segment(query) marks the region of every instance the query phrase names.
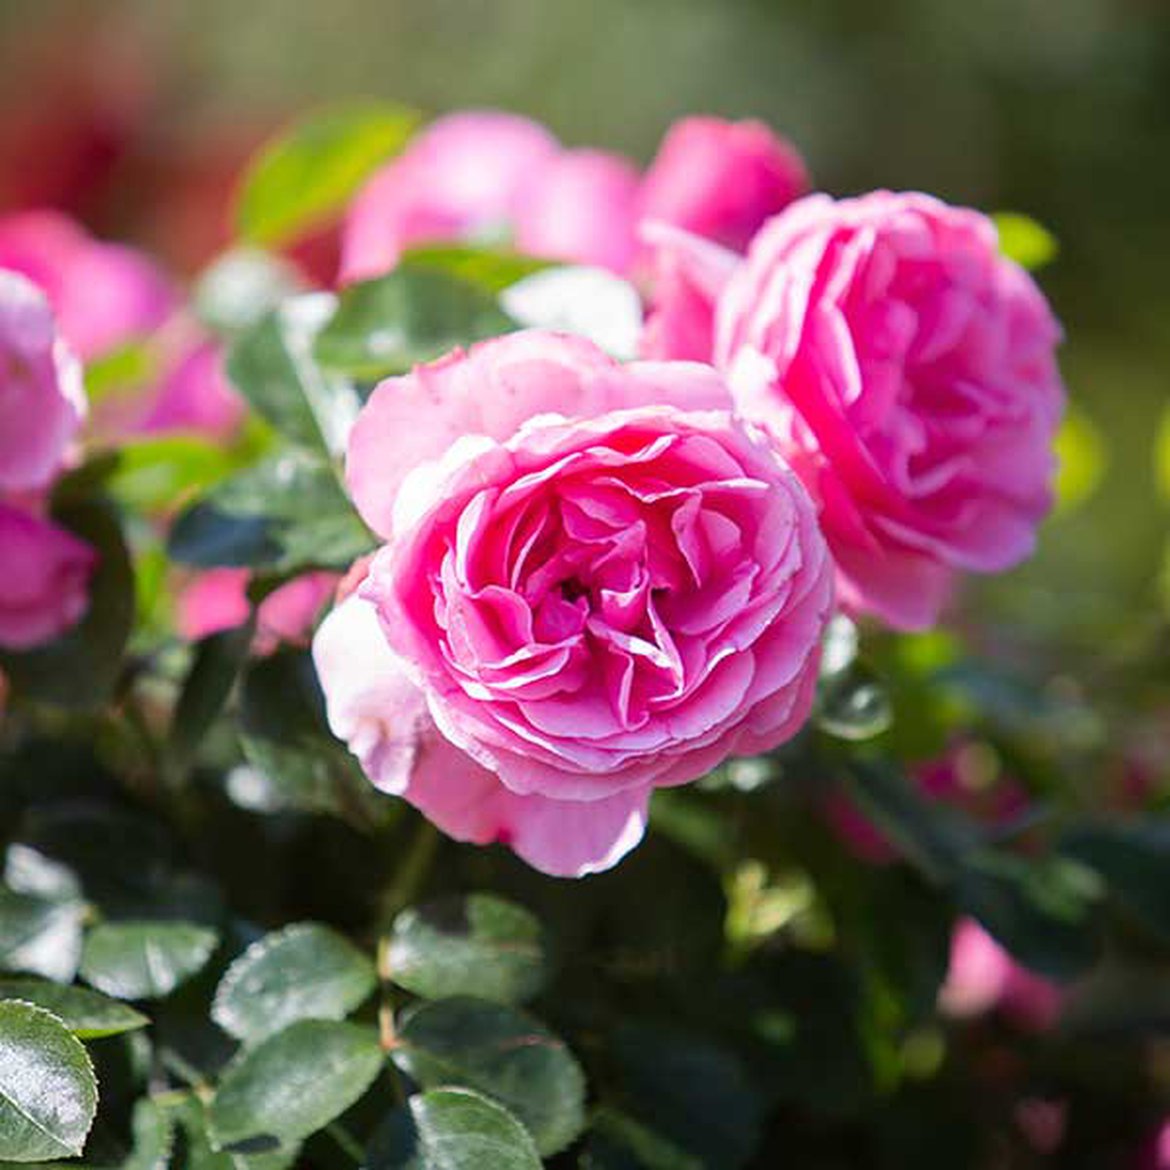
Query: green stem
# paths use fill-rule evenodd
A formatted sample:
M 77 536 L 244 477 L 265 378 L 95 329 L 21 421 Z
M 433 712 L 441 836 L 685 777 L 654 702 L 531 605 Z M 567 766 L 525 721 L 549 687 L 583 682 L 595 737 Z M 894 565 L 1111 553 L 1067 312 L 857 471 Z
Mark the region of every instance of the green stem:
M 397 913 L 412 902 L 424 884 L 438 849 L 440 838 L 438 831 L 426 819 L 421 821 L 391 882 L 383 894 L 379 906 L 381 922 L 386 928 Z

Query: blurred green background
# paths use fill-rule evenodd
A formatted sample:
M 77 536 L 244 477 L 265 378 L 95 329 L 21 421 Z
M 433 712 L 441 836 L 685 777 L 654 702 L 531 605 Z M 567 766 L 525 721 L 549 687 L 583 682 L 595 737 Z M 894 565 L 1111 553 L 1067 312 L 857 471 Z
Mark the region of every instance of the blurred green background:
M 0 116 L 16 109 L 35 124 L 49 82 L 84 101 L 137 112 L 136 160 L 90 221 L 172 252 L 175 216 L 212 169 L 234 167 L 246 146 L 290 114 L 312 104 L 355 94 L 385 96 L 436 111 L 467 105 L 502 106 L 540 117 L 568 142 L 604 145 L 645 161 L 671 119 L 694 110 L 764 118 L 802 147 L 819 186 L 839 194 L 879 186 L 923 189 L 978 208 L 1023 210 L 1048 226 L 1061 241 L 1061 256 L 1041 277 L 1068 329 L 1064 368 L 1079 416 L 1076 444 L 1065 444 L 1077 501 L 1046 527 L 1040 554 L 1030 567 L 980 592 L 1003 622 L 1093 654 L 1104 640 L 1136 639 L 1138 655 L 1164 643 L 1166 500 L 1158 498 L 1154 439 L 1167 397 L 1170 207 L 1170 5 L 1159 0 L 590 0 L 0 0 Z M 26 133 L 0 160 L 13 174 L 57 146 L 51 127 L 41 136 Z

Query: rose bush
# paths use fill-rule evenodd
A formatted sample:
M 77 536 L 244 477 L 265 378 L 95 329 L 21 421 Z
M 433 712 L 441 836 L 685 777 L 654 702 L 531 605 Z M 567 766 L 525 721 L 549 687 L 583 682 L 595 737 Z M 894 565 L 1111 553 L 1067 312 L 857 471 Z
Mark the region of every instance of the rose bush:
M 232 248 L 183 291 L 146 258 L 41 211 L 0 219 L 0 1163 L 235 1170 L 473 1167 L 477 1170 L 750 1170 L 754 1167 L 1123 1166 L 1159 1158 L 1170 1101 L 1159 1051 L 1170 950 L 1164 805 L 1168 751 L 1163 622 L 1127 596 L 1122 607 L 1045 569 L 940 603 L 959 573 L 1016 563 L 1048 508 L 1055 428 L 1064 397 L 1053 358 L 1059 330 L 1036 285 L 1006 255 L 1035 261 L 1044 230 L 1012 217 L 998 241 L 988 220 L 921 195 L 809 196 L 801 160 L 760 124 L 697 118 L 675 124 L 645 171 L 608 152 L 564 148 L 533 121 L 494 113 L 451 114 L 421 131 L 414 111 L 359 101 L 293 121 L 240 178 Z M 1114 545 L 1071 538 L 1094 431 L 1077 406 L 1058 443 L 1071 464 L 1052 533 L 1084 559 Z M 340 288 L 328 249 L 336 227 L 345 253 Z

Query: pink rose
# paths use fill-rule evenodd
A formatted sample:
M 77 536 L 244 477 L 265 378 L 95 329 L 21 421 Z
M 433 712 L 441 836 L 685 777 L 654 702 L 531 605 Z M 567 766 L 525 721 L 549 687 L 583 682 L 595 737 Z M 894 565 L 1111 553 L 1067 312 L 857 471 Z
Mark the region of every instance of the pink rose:
M 356 197 L 343 228 L 341 278 L 344 283 L 365 279 L 390 271 L 406 248 L 424 243 L 495 238 L 511 233 L 520 199 L 537 168 L 558 150 L 556 140 L 540 125 L 522 117 L 493 111 L 468 111 L 439 118 L 413 140 L 404 153 L 379 170 Z
M 528 254 L 563 261 L 602 266 L 623 275 L 632 266 L 635 250 L 635 207 L 639 189 L 639 175 L 633 165 L 618 156 L 595 150 L 565 150 L 542 163 L 526 183 L 517 216 L 515 247 Z
M 731 122 L 713 117 L 690 117 L 677 121 L 667 133 L 645 178 L 640 201 L 640 219 L 668 223 L 738 251 L 743 251 L 762 224 L 807 191 L 809 182 L 806 166 L 795 148 L 758 121 Z
M 640 838 L 652 787 L 694 780 L 731 755 L 768 751 L 792 736 L 808 716 L 831 595 L 830 565 L 807 496 L 770 447 L 732 418 L 726 390 L 712 369 L 687 363 L 619 365 L 581 339 L 533 332 L 510 335 L 380 384 L 356 422 L 346 463 L 349 485 L 361 513 L 389 542 L 375 557 L 365 584 L 323 627 L 314 649 L 335 732 L 348 740 L 377 784 L 406 796 L 457 838 L 504 841 L 546 873 L 580 874 L 609 866 Z M 471 757 L 439 793 L 429 770 L 408 762 L 453 745 Z M 369 646 L 373 612 L 386 645 Z M 347 655 L 325 631 L 353 644 Z
M 236 433 L 246 414 L 246 405 L 226 377 L 223 347 L 216 342 L 196 337 L 165 357 L 163 373 L 146 406 L 145 414 L 130 429 L 142 433 L 162 433 L 189 432 L 227 441 Z
M 714 361 L 727 375 L 742 415 L 769 428 L 821 507 L 822 526 L 838 566 L 842 598 L 852 609 L 872 611 L 898 629 L 921 629 L 935 621 L 959 570 L 991 572 L 1007 569 L 1031 554 L 1037 526 L 1052 503 L 1053 441 L 1065 398 L 1054 356 L 1061 332 L 1043 296 L 1026 272 L 1000 255 L 992 222 L 972 211 L 952 208 L 926 195 L 880 192 L 839 202 L 818 194 L 795 204 L 763 228 L 719 301 Z
M 88 605 L 88 583 L 98 560 L 95 550 L 55 524 L 16 507 L 0 503 L 0 551 L 5 571 L 0 574 L 0 646 L 10 650 L 26 650 L 59 637 L 84 615 Z
M 269 654 L 282 644 L 305 644 L 321 610 L 336 588 L 339 576 L 323 570 L 304 574 L 283 584 L 263 599 L 257 609 L 254 649 L 257 654 Z M 178 631 L 185 640 L 193 641 L 245 624 L 252 608 L 246 595 L 250 572 L 244 568 L 222 567 L 202 572 L 178 594 L 176 620 Z
M 962 919 L 956 926 L 952 939 L 949 969 L 939 997 L 940 1005 L 946 1013 L 958 1018 L 977 1017 L 996 1009 L 1023 1029 L 1042 1032 L 1052 1027 L 1060 1013 L 1063 995 L 1059 985 L 1022 967 L 974 920 Z
M 147 256 L 130 247 L 95 240 L 77 223 L 56 211 L 33 211 L 0 216 L 0 267 L 20 272 L 45 292 L 56 314 L 63 337 L 86 363 L 152 333 L 177 306 L 177 291 L 162 271 Z
M 700 237 L 662 223 L 653 223 L 643 226 L 642 239 L 649 246 L 648 261 L 653 292 L 653 300 L 645 319 L 638 347 L 641 356 L 653 360 L 688 360 L 712 362 L 714 346 L 715 315 L 718 301 L 741 260 L 737 254 Z
M 47 487 L 63 464 L 67 451 L 83 420 L 86 406 L 79 365 L 58 335 L 52 312 L 44 293 L 22 276 L 0 269 L 0 491 L 16 492 L 35 491 Z

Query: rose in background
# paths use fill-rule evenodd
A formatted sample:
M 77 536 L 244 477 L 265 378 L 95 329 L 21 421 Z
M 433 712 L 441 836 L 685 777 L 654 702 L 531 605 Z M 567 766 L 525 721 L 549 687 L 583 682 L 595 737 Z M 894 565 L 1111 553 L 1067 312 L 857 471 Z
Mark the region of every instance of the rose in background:
M 348 282 L 388 272 L 408 246 L 445 241 L 486 242 L 512 241 L 519 250 L 550 259 L 603 266 L 623 275 L 636 274 L 640 252 L 639 226 L 645 219 L 675 224 L 732 246 L 743 246 L 761 224 L 808 188 L 806 167 L 792 146 L 757 122 L 734 123 L 712 118 L 687 118 L 674 125 L 644 177 L 627 159 L 599 150 L 565 150 L 545 128 L 527 119 L 493 111 L 469 111 L 440 118 L 414 139 L 404 153 L 380 169 L 354 201 L 343 231 L 341 279 Z
M 348 741 L 376 785 L 404 796 L 456 838 L 507 843 L 533 865 L 553 874 L 579 874 L 609 867 L 641 838 L 651 789 L 694 780 L 729 756 L 767 751 L 793 736 L 808 716 L 832 593 L 829 561 L 806 494 L 769 445 L 733 419 L 726 389 L 711 369 L 691 364 L 621 366 L 581 339 L 532 332 L 498 339 L 383 383 L 367 403 L 350 437 L 347 480 L 362 517 L 389 543 L 375 556 L 364 584 L 325 621 L 314 647 L 334 732 Z
M 741 413 L 769 429 L 819 504 L 823 528 L 837 563 L 842 601 L 853 611 L 874 613 L 898 630 L 922 629 L 935 622 L 960 571 L 998 572 L 1018 564 L 1033 551 L 1037 526 L 1053 504 L 1054 440 L 1065 398 L 1054 355 L 1061 332 L 1041 292 L 1022 268 L 1000 255 L 995 227 L 983 216 L 922 195 L 878 192 L 852 200 L 807 196 L 775 218 L 756 236 L 742 265 L 726 261 L 721 275 L 708 245 L 691 245 L 678 232 L 656 234 L 675 264 L 693 275 L 677 292 L 688 299 L 666 326 L 651 327 L 647 348 L 653 357 L 669 357 L 686 347 L 686 313 L 694 310 L 696 286 L 716 296 L 713 361 L 726 375 Z
M 221 348 L 184 314 L 179 288 L 153 260 L 136 248 L 98 240 L 75 221 L 57 211 L 26 211 L 0 217 L 0 267 L 21 273 L 46 293 L 64 338 L 87 366 L 133 346 L 144 346 L 154 369 L 148 384 L 100 405 L 93 424 L 98 435 L 111 442 L 132 433 L 192 432 L 224 439 L 232 434 L 241 422 L 245 407 L 223 375 Z
M 69 457 L 71 446 L 84 418 L 86 406 L 79 363 L 59 335 L 48 300 L 36 286 L 15 272 L 0 270 L 0 549 L 4 570 L 0 577 L 0 646 L 21 651 L 55 638 L 76 623 L 86 609 L 88 584 L 97 560 L 96 551 L 45 517 L 47 492 Z
M 302 575 L 281 585 L 265 597 L 257 606 L 254 651 L 258 656 L 270 653 L 281 645 L 307 645 L 316 620 L 336 589 L 340 578 L 338 574 L 322 571 Z M 247 569 L 219 568 L 203 572 L 179 591 L 176 600 L 176 626 L 180 636 L 189 641 L 196 641 L 212 634 L 241 626 L 247 621 L 252 608 L 247 596 L 250 575 Z

